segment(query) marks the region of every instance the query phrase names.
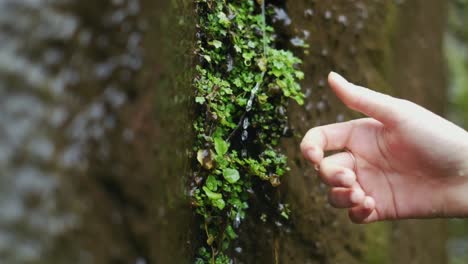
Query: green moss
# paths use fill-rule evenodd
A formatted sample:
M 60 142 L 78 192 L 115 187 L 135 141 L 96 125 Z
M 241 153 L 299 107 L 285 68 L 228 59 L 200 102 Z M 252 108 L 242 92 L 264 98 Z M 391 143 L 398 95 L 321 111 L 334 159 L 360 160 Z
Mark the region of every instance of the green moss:
M 194 209 L 203 219 L 202 228 L 206 235 L 206 246 L 200 249 L 197 263 L 229 263 L 230 259 L 226 254 L 231 241 L 237 238 L 236 229 L 245 216 L 253 181 L 257 177 L 275 186 L 280 185 L 280 178 L 288 170 L 286 157 L 278 149 L 279 140 L 287 130 L 287 116 L 286 111 L 289 99 L 294 99 L 298 104 L 303 104 L 303 96 L 298 81 L 305 76 L 297 67 L 302 62 L 290 52 L 274 48 L 274 29 L 266 24 L 264 1 L 221 1 L 199 0 L 195 3 L 199 14 L 197 52 L 199 59 L 194 86 L 196 90 L 195 100 L 199 113 L 194 125 L 197 136 L 193 153 L 197 160 L 194 172 L 192 194 Z M 288 219 L 288 210 L 283 210 L 282 216 Z

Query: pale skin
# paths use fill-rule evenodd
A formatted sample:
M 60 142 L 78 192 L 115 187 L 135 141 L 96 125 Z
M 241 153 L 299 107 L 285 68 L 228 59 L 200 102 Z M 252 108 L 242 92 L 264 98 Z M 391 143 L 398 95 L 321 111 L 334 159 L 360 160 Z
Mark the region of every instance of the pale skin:
M 319 169 L 319 175 L 322 181 L 330 186 L 328 198 L 331 205 L 337 208 L 347 209 L 350 219 L 356 223 L 369 223 L 377 221 L 415 218 L 468 217 L 468 133 L 463 129 L 435 114 L 411 102 L 386 95 L 352 84 L 339 75 L 332 72 L 328 78 L 329 84 L 334 92 L 348 107 L 369 117 L 350 121 L 312 128 L 305 136 L 301 144 L 303 156 Z M 324 151 L 342 151 L 325 157 Z

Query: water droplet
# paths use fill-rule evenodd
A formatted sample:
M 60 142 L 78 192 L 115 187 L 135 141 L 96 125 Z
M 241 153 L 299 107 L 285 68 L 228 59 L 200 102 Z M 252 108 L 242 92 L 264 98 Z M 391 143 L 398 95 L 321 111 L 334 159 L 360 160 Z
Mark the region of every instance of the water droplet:
M 336 121 L 339 122 L 343 122 L 345 118 L 346 117 L 342 114 L 338 114 L 336 118 Z
M 283 21 L 284 26 L 287 26 L 291 24 L 291 19 L 288 15 L 284 9 L 280 8 L 274 8 L 274 10 L 275 14 L 273 18 L 273 22 L 279 21 Z
M 238 228 L 240 226 L 241 220 L 240 216 L 240 212 L 239 211 L 236 215 L 235 220 L 234 218 L 233 226 L 234 228 Z
M 306 98 L 310 97 L 312 93 L 312 88 L 308 87 L 309 88 L 305 88 L 305 94 L 304 94 Z
M 253 104 L 252 100 L 249 99 L 247 103 L 246 110 L 248 113 L 252 108 L 252 102 Z
M 243 158 L 247 157 L 247 153 L 248 154 L 246 149 L 242 149 L 241 151 L 241 155 Z
M 321 79 L 320 81 L 319 79 L 318 86 L 320 87 L 324 87 L 325 85 L 325 80 Z
M 344 15 L 339 15 L 338 18 L 338 22 L 344 25 L 347 25 L 348 24 L 348 20 L 346 16 Z
M 302 39 L 298 37 L 295 37 L 290 40 L 290 41 L 293 46 L 300 47 L 304 47 L 306 45 L 304 39 Z
M 286 110 L 283 106 L 279 106 L 277 109 L 278 113 L 283 116 L 286 114 Z
M 248 131 L 247 130 L 243 130 L 241 137 L 242 142 L 243 141 L 246 141 L 248 138 Z
M 250 125 L 248 117 L 246 117 L 243 121 L 243 129 L 247 129 L 249 126 Z
M 247 103 L 246 110 L 247 112 L 251 111 L 253 103 L 253 101 L 258 90 L 260 86 L 261 82 L 257 82 L 255 87 L 252 89 L 250 97 Z M 263 80 L 263 76 L 262 74 L 262 78 Z
M 311 9 L 307 9 L 304 11 L 304 15 L 307 17 L 310 17 L 314 15 L 314 11 Z
M 136 261 L 135 264 L 146 264 L 147 262 L 143 257 L 139 257 Z
M 232 71 L 234 67 L 233 65 L 234 65 L 232 56 L 230 55 L 232 54 L 228 54 L 227 57 L 227 72 L 231 72 Z
M 325 48 L 321 50 L 321 55 L 324 56 L 328 56 L 329 53 L 327 48 Z
M 292 137 L 294 134 L 294 130 L 287 126 L 285 126 L 282 132 L 282 136 L 285 137 Z
M 323 101 L 319 101 L 321 102 L 318 102 L 316 106 L 317 110 L 321 112 L 325 111 L 326 107 L 326 103 Z

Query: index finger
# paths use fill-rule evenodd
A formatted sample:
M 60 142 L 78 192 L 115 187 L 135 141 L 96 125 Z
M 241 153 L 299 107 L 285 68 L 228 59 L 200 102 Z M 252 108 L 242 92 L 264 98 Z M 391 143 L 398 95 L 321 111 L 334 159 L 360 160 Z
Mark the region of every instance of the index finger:
M 316 164 L 320 163 L 324 156 L 324 151 L 333 150 L 338 150 L 343 149 L 347 146 L 354 127 L 357 120 L 332 124 L 313 128 L 308 131 L 304 137 L 300 145 L 303 155 L 307 158 L 312 162 Z

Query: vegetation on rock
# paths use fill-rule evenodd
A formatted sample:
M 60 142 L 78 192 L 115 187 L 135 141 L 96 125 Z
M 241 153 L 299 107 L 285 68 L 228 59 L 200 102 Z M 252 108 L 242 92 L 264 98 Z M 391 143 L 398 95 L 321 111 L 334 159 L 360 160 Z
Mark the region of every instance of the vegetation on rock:
M 286 109 L 290 98 L 302 105 L 304 96 L 298 83 L 305 75 L 297 68 L 301 61 L 288 51 L 275 49 L 274 44 L 275 40 L 274 29 L 266 24 L 266 13 L 264 1 L 242 0 L 223 1 L 205 0 L 196 0 L 196 6 L 199 17 L 196 54 L 199 58 L 194 86 L 196 90 L 195 100 L 199 112 L 194 125 L 196 140 L 193 153 L 195 164 L 191 191 L 192 203 L 197 214 L 204 218 L 201 225 L 206 235 L 206 247 L 201 247 L 196 263 L 229 263 L 230 259 L 226 254 L 231 241 L 237 238 L 236 230 L 241 222 L 246 216 L 249 198 L 252 192 L 252 181 L 256 176 L 276 187 L 280 184 L 280 178 L 288 170 L 286 158 L 278 148 L 280 138 L 288 134 Z M 284 218 L 288 218 L 287 205 L 281 214 Z

